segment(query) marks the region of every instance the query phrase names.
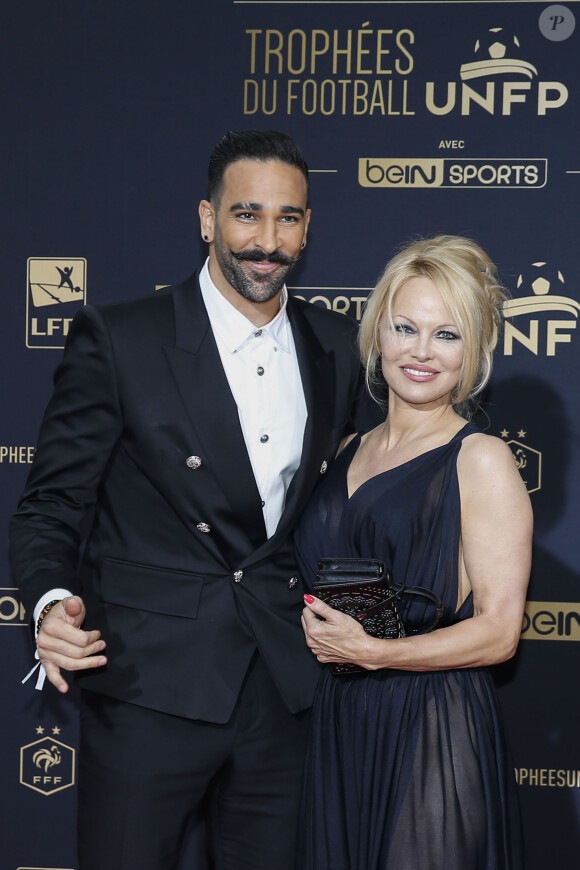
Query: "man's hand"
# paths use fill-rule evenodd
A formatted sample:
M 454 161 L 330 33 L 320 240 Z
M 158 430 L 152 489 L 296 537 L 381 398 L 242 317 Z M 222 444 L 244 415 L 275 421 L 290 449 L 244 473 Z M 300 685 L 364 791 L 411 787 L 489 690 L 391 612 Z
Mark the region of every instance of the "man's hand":
M 80 628 L 85 618 L 85 607 L 81 597 L 75 596 L 65 599 L 54 605 L 42 622 L 37 639 L 37 647 L 40 660 L 45 667 L 47 679 L 63 694 L 69 690 L 69 685 L 61 674 L 61 670 L 76 671 L 100 667 L 107 663 L 106 656 L 98 655 L 106 646 L 99 630 L 85 631 Z

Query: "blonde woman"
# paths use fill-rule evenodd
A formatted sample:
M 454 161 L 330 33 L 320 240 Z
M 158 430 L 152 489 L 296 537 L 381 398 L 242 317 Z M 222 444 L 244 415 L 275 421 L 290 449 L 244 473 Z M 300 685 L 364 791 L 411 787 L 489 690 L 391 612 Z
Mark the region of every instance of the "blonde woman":
M 408 635 L 399 639 L 377 639 L 365 633 L 359 622 L 306 594 L 303 623 L 307 644 L 321 663 L 357 663 L 364 673 L 336 676 L 325 667 L 316 696 L 305 778 L 297 867 L 301 870 L 524 870 L 514 771 L 505 744 L 489 666 L 512 657 L 518 645 L 530 567 L 532 520 L 529 499 L 508 447 L 499 439 L 484 434 L 466 419 L 466 409 L 489 379 L 504 295 L 489 257 L 476 243 L 462 237 L 442 236 L 409 244 L 388 264 L 366 307 L 360 329 L 360 350 L 371 391 L 382 377 L 388 388 L 388 412 L 382 425 L 349 440 L 313 497 L 297 530 L 296 543 L 303 579 L 312 582 L 320 557 L 370 557 L 384 561 L 396 582 L 428 588 L 442 598 L 444 614 L 434 631 L 412 634 L 430 620 L 430 604 L 419 599 L 403 599 L 402 616 Z

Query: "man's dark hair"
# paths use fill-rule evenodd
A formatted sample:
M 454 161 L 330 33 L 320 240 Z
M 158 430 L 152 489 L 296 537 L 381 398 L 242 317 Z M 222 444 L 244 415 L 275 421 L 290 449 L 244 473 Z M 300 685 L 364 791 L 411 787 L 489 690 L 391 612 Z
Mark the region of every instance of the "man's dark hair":
M 291 137 L 281 132 L 273 130 L 245 130 L 241 131 L 228 131 L 216 145 L 211 152 L 208 169 L 208 200 L 217 207 L 222 192 L 224 172 L 229 165 L 239 160 L 247 159 L 265 162 L 275 160 L 296 167 L 303 173 L 307 187 L 307 195 L 309 190 L 308 167 L 300 149 Z

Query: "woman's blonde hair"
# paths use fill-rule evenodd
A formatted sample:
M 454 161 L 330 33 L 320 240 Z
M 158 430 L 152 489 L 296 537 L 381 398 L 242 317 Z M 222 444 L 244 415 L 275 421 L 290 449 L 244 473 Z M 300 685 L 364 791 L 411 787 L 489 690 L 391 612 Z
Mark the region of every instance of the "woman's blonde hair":
M 380 325 L 385 313 L 391 324 L 393 301 L 398 290 L 412 278 L 425 277 L 431 280 L 440 293 L 445 304 L 463 339 L 464 355 L 458 382 L 450 397 L 454 405 L 460 405 L 473 399 L 485 386 L 491 376 L 493 351 L 497 343 L 502 317 L 502 307 L 508 293 L 499 283 L 495 266 L 482 248 L 472 240 L 459 236 L 441 235 L 428 239 L 420 239 L 405 246 L 389 262 L 366 303 L 359 330 L 359 346 L 362 363 L 365 368 L 367 386 L 372 396 L 380 378 Z

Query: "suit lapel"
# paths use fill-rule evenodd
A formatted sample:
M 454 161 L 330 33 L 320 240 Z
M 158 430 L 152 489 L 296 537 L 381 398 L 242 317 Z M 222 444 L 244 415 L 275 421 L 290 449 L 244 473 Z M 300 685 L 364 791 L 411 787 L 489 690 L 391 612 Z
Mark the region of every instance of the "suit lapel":
M 290 532 L 311 491 L 313 483 L 320 473 L 322 460 L 332 458 L 325 455 L 328 435 L 332 425 L 334 408 L 332 402 L 335 390 L 334 354 L 325 352 L 301 309 L 289 298 L 287 307 L 297 354 L 308 415 L 304 435 L 300 465 L 287 492 L 285 508 L 275 534 L 262 545 L 251 557 L 252 562 L 266 557 L 275 550 Z
M 288 514 L 292 515 L 294 508 L 299 505 L 305 484 L 309 490 L 311 482 L 319 474 L 329 431 L 332 426 L 334 407 L 331 399 L 335 394 L 333 353 L 325 353 L 301 308 L 291 305 L 289 299 L 288 312 L 294 337 L 308 414 L 303 443 L 301 463 L 288 490 L 283 518 Z
M 235 552 L 248 552 L 248 539 L 253 550 L 265 540 L 266 535 L 259 494 L 242 433 L 237 407 L 229 386 L 201 295 L 196 276 L 174 291 L 176 347 L 165 347 L 166 355 L 190 422 L 195 432 L 200 455 L 215 477 L 231 508 L 234 521 L 227 529 L 229 541 Z M 211 493 L 208 492 L 208 510 L 212 507 Z

